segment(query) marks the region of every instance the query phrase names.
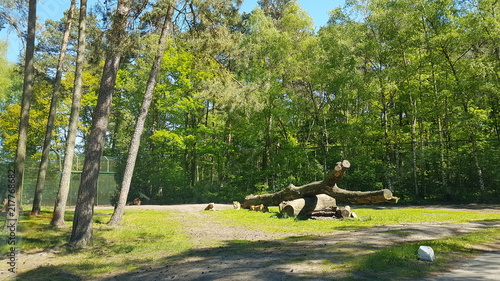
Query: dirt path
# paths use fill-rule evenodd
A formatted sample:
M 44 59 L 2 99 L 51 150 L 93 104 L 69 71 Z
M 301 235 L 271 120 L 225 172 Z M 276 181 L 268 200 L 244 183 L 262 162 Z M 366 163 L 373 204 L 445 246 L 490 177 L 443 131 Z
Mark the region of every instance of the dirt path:
M 206 205 L 196 204 L 192 205 L 160 206 L 135 206 L 134 208 L 178 211 L 190 214 L 185 216 L 184 224 L 189 225 L 185 233 L 194 240 L 196 247 L 189 251 L 178 256 L 172 257 L 161 266 L 150 267 L 123 275 L 114 276 L 100 280 L 211 280 L 230 281 L 261 280 L 268 281 L 291 280 L 330 280 L 344 277 L 341 269 L 343 261 L 359 254 L 365 254 L 378 248 L 405 242 L 429 240 L 451 235 L 462 234 L 485 228 L 500 227 L 500 222 L 479 222 L 456 224 L 412 224 L 385 226 L 341 232 L 329 233 L 324 235 L 304 236 L 281 239 L 290 234 L 272 234 L 240 227 L 228 226 L 216 221 L 207 212 L 200 212 Z M 500 245 L 488 245 L 485 250 L 500 250 Z M 231 205 L 218 205 L 214 207 L 219 210 L 232 208 Z M 500 212 L 499 208 L 494 207 L 483 210 L 487 212 Z M 461 210 L 478 210 L 469 208 L 461 208 Z
M 195 247 L 179 255 L 166 257 L 162 265 L 144 266 L 139 270 L 119 275 L 111 273 L 98 281 L 121 280 L 172 280 L 269 281 L 292 280 L 337 280 L 347 276 L 342 261 L 349 260 L 358 255 L 364 255 L 380 248 L 396 244 L 436 239 L 445 236 L 467 233 L 481 229 L 500 226 L 500 221 L 492 222 L 477 222 L 457 224 L 411 224 L 384 226 L 360 229 L 353 231 L 339 231 L 317 235 L 298 234 L 294 237 L 287 233 L 269 233 L 240 226 L 231 226 L 217 220 L 208 212 L 200 212 L 205 208 L 205 204 L 157 206 L 126 206 L 131 209 L 146 209 L 170 211 L 182 223 L 186 235 L 191 238 Z M 491 244 L 482 247 L 486 254 L 473 260 L 458 264 L 456 269 L 428 280 L 437 281 L 466 280 L 492 280 L 500 275 L 500 244 Z M 46 262 L 55 254 L 49 251 L 23 255 L 23 266 L 26 270 L 49 266 Z M 429 206 L 425 208 L 448 209 L 466 211 L 500 213 L 500 206 L 472 206 Z M 217 210 L 231 209 L 232 205 L 215 204 Z M 77 280 L 79 276 L 70 276 Z

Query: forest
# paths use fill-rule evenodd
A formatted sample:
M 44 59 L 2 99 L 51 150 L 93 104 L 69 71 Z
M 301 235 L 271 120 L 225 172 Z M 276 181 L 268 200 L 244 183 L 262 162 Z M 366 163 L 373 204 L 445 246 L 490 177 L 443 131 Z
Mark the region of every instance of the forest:
M 25 156 L 38 160 L 47 150 L 49 160 L 56 156 L 68 156 L 67 145 L 73 143 L 74 153 L 89 156 L 96 138 L 93 131 L 102 102 L 99 92 L 107 91 L 110 104 L 101 137 L 106 141 L 93 157 L 109 156 L 118 159 L 116 178 L 118 189 L 110 202 L 116 203 L 125 178 L 129 181 L 128 201 L 143 195 L 149 204 L 161 204 L 241 201 L 245 195 L 277 192 L 291 183 L 298 185 L 322 179 L 339 160 L 348 159 L 352 165 L 341 184 L 344 189 L 365 191 L 388 188 L 403 202 L 488 203 L 500 200 L 500 2 L 490 0 L 347 0 L 344 6 L 331 11 L 328 24 L 316 29 L 311 18 L 295 0 L 259 0 L 258 7 L 249 13 L 240 13 L 241 0 L 210 0 L 104 1 L 86 10 L 86 0 L 82 0 L 79 7 L 73 1 L 63 19 L 37 22 L 33 64 L 32 91 Z M 15 162 L 26 72 L 25 65 L 9 63 L 6 58 L 6 42 L 0 42 L 0 135 L 2 178 L 4 183 Z M 21 36 L 27 36 L 28 16 L 26 1 L 1 0 L 0 28 L 18 28 Z M 115 80 L 104 87 L 112 60 L 116 69 Z M 126 167 L 135 148 L 135 167 Z M 52 106 L 54 111 L 52 128 L 47 126 Z M 67 50 L 62 49 L 66 31 Z

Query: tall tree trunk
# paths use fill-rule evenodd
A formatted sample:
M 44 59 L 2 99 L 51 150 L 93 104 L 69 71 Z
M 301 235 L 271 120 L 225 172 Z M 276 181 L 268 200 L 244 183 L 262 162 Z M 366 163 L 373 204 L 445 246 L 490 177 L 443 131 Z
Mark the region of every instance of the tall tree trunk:
M 499 140 L 500 142 L 500 111 L 498 107 L 499 103 L 500 105 L 500 100 L 498 97 L 494 96 L 492 96 L 491 105 L 491 113 L 493 126 L 496 136 L 497 140 Z
M 86 43 L 85 37 L 86 35 L 86 18 L 87 0 L 82 0 L 80 3 L 79 30 L 77 59 L 75 73 L 74 87 L 71 110 L 69 124 L 63 167 L 58 192 L 55 203 L 53 216 L 51 222 L 51 226 L 60 227 L 65 225 L 64 218 L 65 211 L 70 185 L 71 175 L 74 156 L 74 152 L 80 109 L 80 102 L 82 94 L 82 80 Z M 75 0 L 73 0 L 71 5 L 74 5 Z
M 413 186 L 416 198 L 421 198 L 421 193 L 420 189 L 418 185 L 418 173 L 417 150 L 417 128 L 418 99 L 413 91 L 416 90 L 412 86 L 410 79 L 406 79 L 405 82 L 406 86 L 406 90 L 408 94 L 409 100 L 409 105 L 411 116 L 411 148 L 412 168 Z M 402 60 L 404 67 L 407 78 L 414 75 L 408 64 L 407 52 L 403 51 L 402 56 Z
M 11 210 L 6 217 L 4 228 L 5 231 L 14 230 L 17 226 L 19 215 L 19 209 L 21 202 L 20 197 L 22 193 L 23 182 L 23 177 L 25 168 L 25 164 L 27 141 L 27 137 L 30 113 L 30 107 L 32 98 L 34 75 L 34 61 L 35 43 L 36 17 L 37 0 L 29 0 L 28 17 L 27 41 L 24 71 L 24 77 L 22 98 L 20 118 L 18 132 L 18 138 L 14 172 L 15 176 L 14 189 L 14 195 L 9 189 L 9 210 Z M 12 225 L 14 225 L 13 229 L 10 229 Z
M 272 105 L 270 105 L 269 112 L 269 116 L 267 116 L 266 120 L 267 122 L 265 130 L 265 144 L 262 156 L 262 165 L 263 183 L 267 188 L 269 185 L 269 180 L 271 172 L 270 170 L 271 152 L 270 153 L 271 147 L 271 133 L 273 120 L 272 113 Z M 271 101 L 270 104 L 272 104 Z
M 383 91 L 383 85 L 382 81 L 380 82 L 382 89 L 381 93 L 382 111 L 382 123 L 384 130 L 385 149 L 386 149 L 384 157 L 386 164 L 386 176 L 387 186 L 389 190 L 393 191 L 392 171 L 391 158 L 391 152 L 393 151 L 391 143 L 389 136 L 389 116 L 388 103 L 389 103 L 386 99 L 385 94 Z
M 117 204 L 108 225 L 119 225 L 123 216 L 124 210 L 126 204 L 134 169 L 140 143 L 141 136 L 143 132 L 146 119 L 152 99 L 157 80 L 158 74 L 160 70 L 162 60 L 167 44 L 167 40 L 172 31 L 172 19 L 174 11 L 174 3 L 168 6 L 162 28 L 158 46 L 158 50 L 153 63 L 140 111 L 136 123 L 135 129 L 130 143 L 128 156 L 119 196 Z
M 436 101 L 436 111 L 438 115 L 437 118 L 438 131 L 439 145 L 440 154 L 441 174 L 441 186 L 443 189 L 447 198 L 450 199 L 451 195 L 451 190 L 448 186 L 447 179 L 447 163 L 445 155 L 445 145 L 444 140 L 443 127 L 441 113 L 443 109 L 446 110 L 446 108 L 439 108 L 439 95 L 438 82 L 435 76 L 435 66 L 432 62 L 431 65 L 432 69 L 431 76 L 432 74 L 433 90 Z
M 413 113 L 411 127 L 411 133 L 412 143 L 411 147 L 412 153 L 412 167 L 413 183 L 415 192 L 415 196 L 418 198 L 422 198 L 421 190 L 419 189 L 418 180 L 418 174 L 417 151 L 417 135 L 416 137 L 417 131 L 416 133 L 417 119 L 416 115 L 417 113 L 417 109 L 416 100 L 415 102 L 410 94 L 410 100 L 412 104 L 413 109 Z
M 120 44 L 124 39 L 126 35 L 126 29 L 131 0 L 118 0 L 117 9 L 113 19 L 113 24 L 108 36 L 110 43 L 101 81 L 97 104 L 93 114 L 93 119 L 82 172 L 74 218 L 72 232 L 69 245 L 75 247 L 84 247 L 92 240 L 92 219 L 94 211 L 94 203 L 97 191 L 97 184 L 100 166 L 100 161 L 105 142 L 105 139 L 116 78 L 121 57 L 121 48 Z
M 474 161 L 476 168 L 478 176 L 479 183 L 479 187 L 481 192 L 482 199 L 486 199 L 486 187 L 484 182 L 483 171 L 482 167 L 479 160 L 477 144 L 476 140 L 472 139 L 472 150 Z
M 41 209 L 42 193 L 45 183 L 46 173 L 49 161 L 49 154 L 51 145 L 50 145 L 54 128 L 54 124 L 56 115 L 57 104 L 59 99 L 63 69 L 63 64 L 69 39 L 73 18 L 75 8 L 76 4 L 76 0 L 72 0 L 66 22 L 66 29 L 63 36 L 63 40 L 61 45 L 61 49 L 58 61 L 56 76 L 54 84 L 54 92 L 51 101 L 44 142 L 37 180 L 34 197 L 33 205 L 31 215 L 38 215 Z

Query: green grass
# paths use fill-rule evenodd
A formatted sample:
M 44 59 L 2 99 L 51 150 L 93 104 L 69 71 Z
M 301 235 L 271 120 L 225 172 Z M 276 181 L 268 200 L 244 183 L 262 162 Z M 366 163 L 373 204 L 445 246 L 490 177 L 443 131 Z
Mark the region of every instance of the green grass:
M 94 234 L 93 243 L 87 248 L 79 250 L 73 250 L 66 248 L 61 248 L 57 254 L 58 258 L 65 260 L 61 266 L 66 271 L 79 276 L 94 276 L 108 272 L 119 273 L 134 270 L 148 263 L 156 263 L 172 255 L 178 254 L 191 248 L 192 244 L 187 237 L 181 231 L 176 220 L 166 212 L 149 210 L 135 210 L 131 212 L 127 211 L 120 226 L 112 227 L 106 225 L 112 213 L 112 210 L 96 210 L 94 217 Z M 20 228 L 18 235 L 23 251 L 35 252 L 53 248 L 64 244 L 68 241 L 71 234 L 71 228 L 53 229 L 50 225 L 51 213 L 43 210 L 41 216 L 31 217 L 26 214 L 22 215 L 19 222 Z M 18 280 L 31 280 L 40 272 L 36 271 L 34 275 L 26 274 L 18 276 Z M 67 212 L 70 223 L 73 212 Z M 52 272 L 57 272 L 61 268 L 53 268 Z M 2 257 L 7 249 L 2 248 Z M 3 233 L 0 239 L 7 239 Z
M 355 253 L 349 252 L 342 252 L 345 262 L 326 260 L 321 263 L 329 270 L 323 270 L 329 274 L 334 271 L 338 280 L 394 280 L 395 276 L 402 279 L 407 278 L 421 278 L 430 273 L 442 271 L 458 258 L 463 258 L 479 253 L 471 248 L 475 245 L 500 240 L 500 229 L 494 228 L 477 231 L 466 235 L 458 235 L 430 241 L 406 243 L 401 245 L 385 248 L 376 251 L 370 250 Z M 226 223 L 276 233 L 287 233 L 292 236 L 284 238 L 292 242 L 316 238 L 315 234 L 333 232 L 341 230 L 353 230 L 364 227 L 372 227 L 386 225 L 418 223 L 461 223 L 475 221 L 498 221 L 500 217 L 499 213 L 487 213 L 411 208 L 377 210 L 368 208 L 354 209 L 359 219 L 336 220 L 332 221 L 316 220 L 297 220 L 293 218 L 279 218 L 276 208 L 271 208 L 269 213 L 261 213 L 244 210 L 229 210 L 209 213 L 215 218 Z M 432 263 L 418 260 L 417 248 L 424 244 L 430 246 L 435 250 L 438 259 Z M 393 230 L 394 234 L 404 235 L 412 232 L 409 230 Z
M 478 251 L 473 249 L 474 245 L 500 240 L 500 229 L 496 228 L 490 228 L 477 231 L 464 235 L 445 237 L 445 238 L 422 242 L 409 243 L 401 245 L 385 248 L 370 254 L 355 258 L 347 262 L 343 270 L 350 272 L 350 276 L 345 280 L 393 280 L 396 275 L 399 279 L 411 278 L 422 278 L 426 277 L 433 272 L 440 272 L 446 269 L 453 261 L 470 257 L 478 253 Z M 437 259 L 433 262 L 419 261 L 417 252 L 419 245 L 424 245 L 432 247 L 436 255 Z
M 263 213 L 244 210 L 227 210 L 215 212 L 209 212 L 213 217 L 228 224 L 244 226 L 253 229 L 261 230 L 273 233 L 308 234 L 316 234 L 325 233 L 342 230 L 353 230 L 363 227 L 370 227 L 388 225 L 414 223 L 435 223 L 439 222 L 443 223 L 460 223 L 472 221 L 491 220 L 500 220 L 500 215 L 493 213 L 482 213 L 458 211 L 403 208 L 404 209 L 373 209 L 365 208 L 352 210 L 360 217 L 357 219 L 335 220 L 299 220 L 292 218 L 279 218 L 277 208 L 270 208 L 270 213 Z
M 431 223 L 435 222 L 456 223 L 486 220 L 499 220 L 499 214 L 407 208 L 379 210 L 364 208 L 354 210 L 360 219 L 353 219 L 329 221 L 309 220 L 296 220 L 292 218 L 279 218 L 276 208 L 271 208 L 271 213 L 262 213 L 245 210 L 229 210 L 213 212 L 204 212 L 202 217 L 184 213 L 149 210 L 127 210 L 120 226 L 110 227 L 106 225 L 112 213 L 112 209 L 96 210 L 94 218 L 94 237 L 93 244 L 87 248 L 79 250 L 60 248 L 51 260 L 52 265 L 47 265 L 18 275 L 18 280 L 71 280 L 92 279 L 108 276 L 109 272 L 114 275 L 141 268 L 165 263 L 188 254 L 194 248 L 190 238 L 183 233 L 183 229 L 193 224 L 202 223 L 208 216 L 219 222 L 227 225 L 242 226 L 272 233 L 284 233 L 288 238 L 272 241 L 262 241 L 258 243 L 245 240 L 236 240 L 229 242 L 238 252 L 272 248 L 290 244 L 306 242 L 310 239 L 317 239 L 317 234 L 375 226 L 408 223 Z M 424 242 L 435 249 L 438 260 L 433 263 L 418 261 L 416 254 L 419 243 L 409 243 L 377 250 L 367 249 L 363 251 L 338 253 L 344 259 L 340 263 L 333 258 L 322 263 L 322 274 L 334 271 L 347 280 L 390 280 L 395 276 L 418 278 L 423 276 L 423 272 L 441 270 L 458 256 L 475 254 L 470 245 L 485 243 L 500 238 L 500 229 L 488 229 L 466 235 L 456 236 Z M 32 217 L 24 213 L 20 220 L 19 236 L 23 251 L 30 253 L 51 249 L 67 242 L 70 236 L 71 228 L 55 229 L 50 227 L 51 212 L 47 209 L 40 216 Z M 183 225 L 179 220 L 189 215 L 189 225 Z M 71 224 L 73 212 L 67 212 L 66 221 Z M 284 262 L 308 262 L 306 256 L 298 260 Z M 8 248 L 3 247 L 0 254 L 4 257 Z M 1 241 L 6 241 L 6 234 L 2 233 L 0 237 Z M 326 247 L 324 251 L 332 251 L 335 249 Z M 394 234 L 407 234 L 404 230 Z M 213 244 L 214 249 L 221 246 Z

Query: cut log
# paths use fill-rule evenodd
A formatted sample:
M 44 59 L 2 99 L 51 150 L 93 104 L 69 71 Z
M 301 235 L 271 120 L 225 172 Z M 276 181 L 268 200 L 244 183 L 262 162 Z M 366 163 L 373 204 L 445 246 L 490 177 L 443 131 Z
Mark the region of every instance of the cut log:
M 358 218 L 358 217 L 356 213 L 351 211 L 349 206 L 345 206 L 347 207 L 339 207 L 323 209 L 323 210 L 314 211 L 309 218 L 315 219 L 318 220 L 329 220 L 327 219 L 333 220 L 337 219 L 354 218 L 354 219 Z
M 319 210 L 316 210 L 311 213 L 311 217 L 334 217 L 338 208 L 339 207 L 327 207 L 327 208 Z
M 388 202 L 391 203 L 397 203 L 399 199 L 398 197 L 394 197 L 392 193 L 389 189 L 384 189 L 373 191 L 353 191 L 342 189 L 336 186 L 334 186 L 328 194 L 333 197 L 339 202 L 354 204 L 372 204 Z
M 344 206 L 346 207 L 341 207 L 336 210 L 335 215 L 338 218 L 349 218 L 351 215 L 351 210 L 350 206 Z
M 258 195 L 250 195 L 246 196 L 243 206 L 245 208 L 249 208 L 249 206 L 263 204 L 267 206 L 278 206 L 281 202 L 293 200 L 306 197 L 313 197 L 319 194 L 325 194 L 335 198 L 339 202 L 350 204 L 372 204 L 386 202 L 396 203 L 399 199 L 393 196 L 391 191 L 387 189 L 372 191 L 351 191 L 339 188 L 337 184 L 342 178 L 350 165 L 349 161 L 345 160 L 337 163 L 332 172 L 328 174 L 326 178 L 322 181 L 313 182 L 308 184 L 296 187 L 292 183 L 285 189 L 275 193 Z
M 336 200 L 328 195 L 322 194 L 314 196 L 301 198 L 290 201 L 285 201 L 279 204 L 279 209 L 280 213 L 285 214 L 289 216 L 310 216 L 313 212 L 321 210 L 328 208 L 336 208 Z

